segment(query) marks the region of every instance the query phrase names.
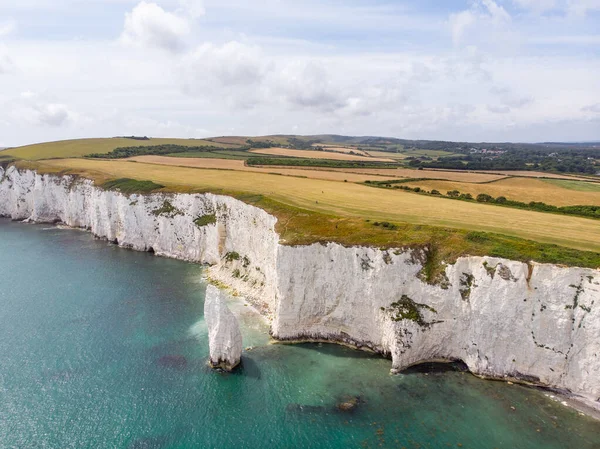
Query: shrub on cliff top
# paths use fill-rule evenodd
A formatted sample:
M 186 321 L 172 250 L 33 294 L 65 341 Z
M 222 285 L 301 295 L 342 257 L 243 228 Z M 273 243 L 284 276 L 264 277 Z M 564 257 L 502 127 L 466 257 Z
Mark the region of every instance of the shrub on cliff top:
M 140 181 L 129 178 L 121 178 L 110 180 L 102 184 L 101 187 L 107 190 L 116 190 L 126 194 L 139 193 L 149 193 L 164 188 L 164 186 L 150 181 Z

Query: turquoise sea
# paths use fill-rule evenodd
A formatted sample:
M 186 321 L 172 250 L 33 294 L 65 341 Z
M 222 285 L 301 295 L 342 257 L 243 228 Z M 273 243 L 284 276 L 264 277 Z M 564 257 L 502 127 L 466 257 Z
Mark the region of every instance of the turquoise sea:
M 482 381 L 465 372 L 415 372 L 398 376 L 389 376 L 391 361 L 334 345 L 270 345 L 266 326 L 240 304 L 232 304 L 243 316 L 244 344 L 255 348 L 244 354 L 243 367 L 235 374 L 220 374 L 207 369 L 207 334 L 202 314 L 205 285 L 202 280 L 202 267 L 121 249 L 82 232 L 0 220 L 0 448 L 124 448 L 128 449 L 215 448 L 507 448 L 572 449 L 600 448 L 600 423 L 547 398 L 547 393 L 501 382 Z M 335 406 L 353 397 L 359 398 L 357 409 L 344 413 Z

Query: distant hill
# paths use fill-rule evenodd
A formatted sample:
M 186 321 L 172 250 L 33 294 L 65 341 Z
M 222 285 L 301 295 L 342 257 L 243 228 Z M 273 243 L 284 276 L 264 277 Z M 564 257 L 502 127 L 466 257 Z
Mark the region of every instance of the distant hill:
M 551 146 L 564 147 L 599 147 L 600 145 L 600 141 L 586 141 L 584 142 L 543 142 L 539 144 L 542 145 Z

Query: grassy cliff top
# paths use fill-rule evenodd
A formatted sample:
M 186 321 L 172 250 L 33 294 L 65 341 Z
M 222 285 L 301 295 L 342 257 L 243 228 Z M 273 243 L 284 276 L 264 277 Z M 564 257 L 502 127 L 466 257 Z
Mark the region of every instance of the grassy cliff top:
M 438 275 L 442 261 L 451 262 L 461 256 L 472 255 L 504 257 L 515 260 L 551 263 L 594 268 L 600 267 L 600 234 L 597 221 L 583 218 L 558 216 L 537 212 L 503 208 L 481 204 L 474 204 L 375 189 L 358 184 L 224 170 L 210 170 L 156 165 L 122 161 L 102 161 L 70 159 L 39 162 L 18 162 L 18 167 L 35 169 L 42 173 L 75 174 L 94 180 L 98 185 L 112 186 L 108 182 L 126 179 L 127 192 L 213 193 L 230 195 L 265 210 L 278 218 L 277 229 L 284 244 L 293 245 L 330 242 L 336 242 L 346 245 L 363 245 L 384 248 L 428 248 L 430 256 L 426 267 L 430 278 Z M 137 189 L 136 179 L 142 181 Z

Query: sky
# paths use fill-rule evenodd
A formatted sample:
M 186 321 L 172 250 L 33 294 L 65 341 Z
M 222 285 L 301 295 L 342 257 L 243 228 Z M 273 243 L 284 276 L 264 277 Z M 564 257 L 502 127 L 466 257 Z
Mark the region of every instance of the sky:
M 0 147 L 71 138 L 140 135 L 159 137 L 202 137 L 228 135 L 307 134 L 328 133 L 461 141 L 600 141 L 600 0 L 254 0 L 0 0 Z

